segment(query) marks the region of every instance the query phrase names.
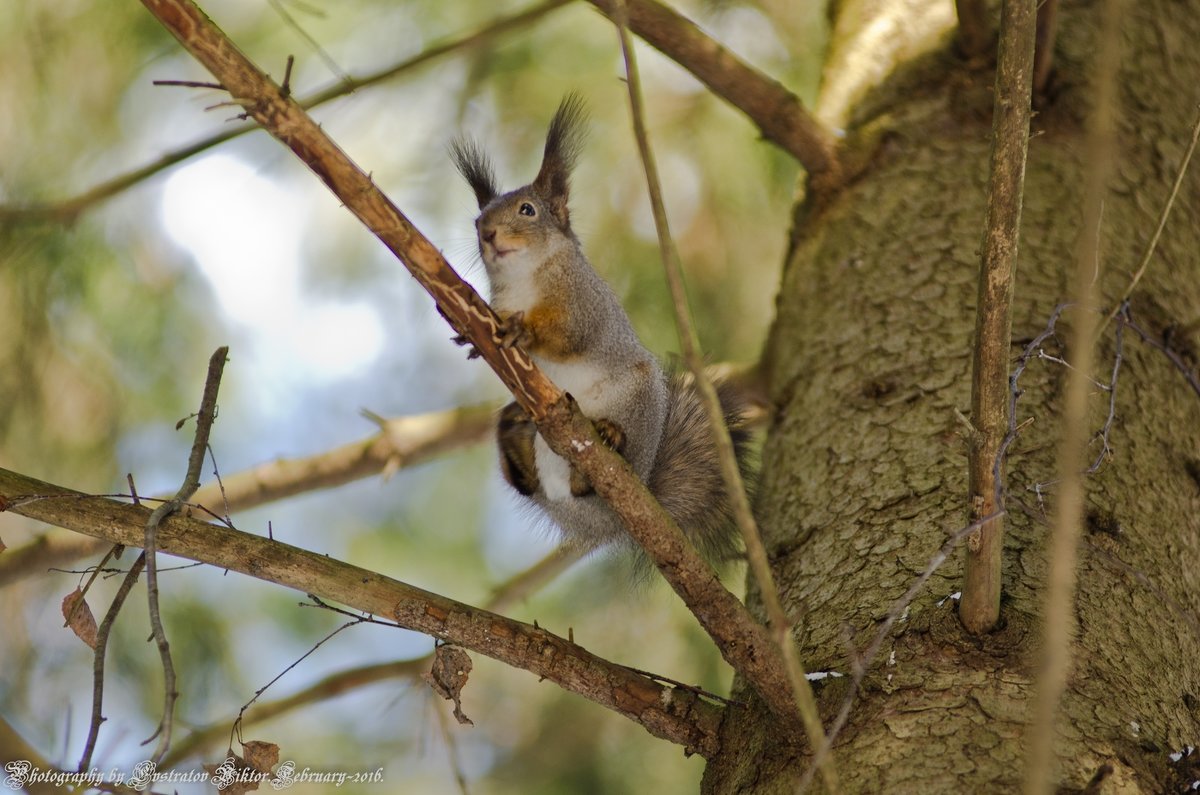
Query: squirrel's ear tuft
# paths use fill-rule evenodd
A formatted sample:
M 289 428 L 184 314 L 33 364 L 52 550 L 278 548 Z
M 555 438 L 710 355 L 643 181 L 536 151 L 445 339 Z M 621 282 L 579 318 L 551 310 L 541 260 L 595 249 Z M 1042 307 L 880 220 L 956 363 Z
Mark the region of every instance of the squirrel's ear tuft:
M 567 205 L 569 194 L 569 177 L 584 139 L 584 123 L 586 119 L 586 109 L 580 96 L 572 91 L 563 99 L 550 125 L 547 135 L 542 166 L 532 186 L 550 203 L 551 209 L 562 227 L 570 226 Z
M 498 193 L 495 176 L 491 162 L 485 151 L 473 139 L 457 138 L 450 145 L 450 154 L 457 168 L 474 192 L 480 209 L 484 208 Z

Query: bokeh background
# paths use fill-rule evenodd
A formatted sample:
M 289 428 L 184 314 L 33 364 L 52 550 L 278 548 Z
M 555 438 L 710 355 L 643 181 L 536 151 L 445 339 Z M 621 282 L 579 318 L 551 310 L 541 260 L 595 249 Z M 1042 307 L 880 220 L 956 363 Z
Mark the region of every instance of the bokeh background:
M 279 457 L 313 455 L 376 431 L 362 409 L 390 417 L 505 400 L 492 372 L 450 342 L 451 332 L 407 273 L 291 153 L 261 131 L 216 146 L 75 212 L 13 213 L 16 208 L 55 207 L 105 181 L 236 125 L 237 110 L 216 90 L 154 86 L 151 81 L 211 79 L 137 3 L 4 3 L 0 20 L 0 466 L 81 491 L 125 493 L 130 472 L 141 494 L 173 493 L 182 477 L 194 426 L 174 427 L 197 407 L 207 358 L 219 344 L 231 346 L 211 445 L 224 476 Z M 314 117 L 479 290 L 488 286 L 473 238 L 474 197 L 450 165 L 445 145 L 463 132 L 487 145 L 507 188 L 527 182 L 537 170 L 546 123 L 564 92 L 578 90 L 591 108 L 590 134 L 573 183 L 573 222 L 596 268 L 616 288 L 648 346 L 668 359 L 678 347 L 629 119 L 616 31 L 590 4 L 566 3 L 511 31 L 450 52 L 315 109 Z M 703 764 L 616 715 L 522 672 L 478 656 L 462 705 L 475 727 L 454 725 L 449 705 L 411 678 L 373 684 L 248 729 L 243 738 L 274 741 L 301 768 L 383 772 L 387 791 L 433 792 L 489 793 L 683 792 L 696 789 Z M 797 170 L 792 159 L 761 141 L 751 124 L 659 53 L 639 45 L 651 133 L 705 351 L 713 362 L 753 363 L 771 319 Z M 553 549 L 555 537 L 506 492 L 490 444 L 470 447 L 413 468 L 233 515 L 238 528 L 285 540 L 473 604 Z M 257 691 L 345 620 L 301 605 L 302 595 L 240 576 L 196 566 L 162 574 L 162 606 L 181 686 L 175 732 L 232 720 Z M 297 57 L 290 84 L 298 97 L 403 61 L 527 7 L 469 0 L 439 2 L 211 0 L 201 5 L 250 57 L 279 80 L 289 53 Z M 566 635 L 606 658 L 727 693 L 731 674 L 667 587 L 634 588 L 622 561 L 593 555 L 507 611 Z M 92 558 L 63 571 L 39 571 L 3 589 L 0 604 L 0 713 L 48 758 L 71 769 L 83 748 L 91 701 L 91 651 L 63 627 L 60 605 Z M 821 3 L 690 2 L 676 6 L 736 52 L 811 101 L 826 33 Z M 94 764 L 127 769 L 143 758 L 161 706 L 161 669 L 148 630 L 143 583 L 127 603 L 109 647 L 105 716 Z M 276 682 L 263 698 L 280 698 L 348 667 L 426 655 L 433 643 L 424 636 L 363 624 L 340 633 Z M 49 529 L 3 513 L 0 540 L 15 550 Z M 98 616 L 107 608 L 120 577 L 101 577 L 88 596 Z M 224 758 L 220 744 L 178 764 L 182 771 Z M 739 591 L 742 571 L 734 566 L 725 577 Z M 342 787 L 344 791 L 379 792 L 377 784 Z

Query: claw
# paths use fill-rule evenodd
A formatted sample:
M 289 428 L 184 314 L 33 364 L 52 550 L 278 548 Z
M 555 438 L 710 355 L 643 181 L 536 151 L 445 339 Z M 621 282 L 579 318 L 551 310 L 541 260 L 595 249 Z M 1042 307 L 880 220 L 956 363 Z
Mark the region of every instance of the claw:
M 502 319 L 502 324 L 498 330 L 496 340 L 499 346 L 506 349 L 519 345 L 524 346 L 529 340 L 528 330 L 524 327 L 524 311 L 517 311 Z

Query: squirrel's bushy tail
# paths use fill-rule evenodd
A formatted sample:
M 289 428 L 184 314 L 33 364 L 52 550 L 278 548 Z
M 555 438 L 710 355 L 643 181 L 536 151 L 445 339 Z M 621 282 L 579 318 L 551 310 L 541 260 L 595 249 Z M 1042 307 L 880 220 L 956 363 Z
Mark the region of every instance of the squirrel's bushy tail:
M 678 372 L 669 375 L 669 407 L 661 443 L 647 484 L 649 489 L 705 558 L 716 565 L 737 557 L 741 551 L 740 535 L 736 526 L 728 493 L 722 476 L 716 448 L 711 438 L 706 411 L 690 374 Z M 745 426 L 746 404 L 739 391 L 728 382 L 717 381 L 715 385 L 743 477 L 748 483 L 751 472 L 747 452 L 749 433 Z M 653 568 L 643 552 L 639 556 L 638 569 Z

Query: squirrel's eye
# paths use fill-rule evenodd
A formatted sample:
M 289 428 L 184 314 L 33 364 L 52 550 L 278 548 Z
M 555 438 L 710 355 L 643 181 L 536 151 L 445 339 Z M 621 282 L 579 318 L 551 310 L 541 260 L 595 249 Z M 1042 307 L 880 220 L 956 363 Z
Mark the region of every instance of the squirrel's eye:
M 524 202 L 519 207 L 518 211 L 520 215 L 532 217 L 536 215 L 536 211 L 533 205 L 528 202 Z

